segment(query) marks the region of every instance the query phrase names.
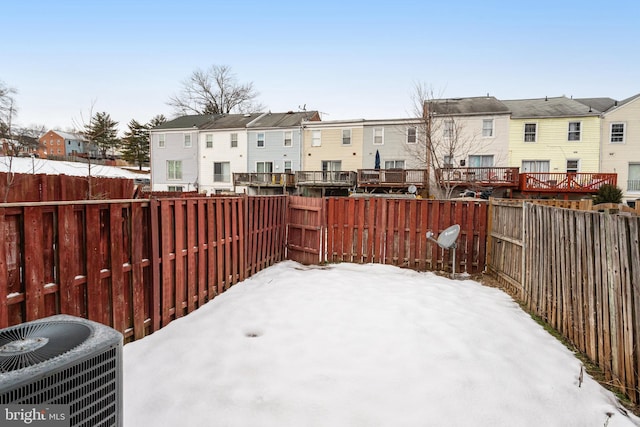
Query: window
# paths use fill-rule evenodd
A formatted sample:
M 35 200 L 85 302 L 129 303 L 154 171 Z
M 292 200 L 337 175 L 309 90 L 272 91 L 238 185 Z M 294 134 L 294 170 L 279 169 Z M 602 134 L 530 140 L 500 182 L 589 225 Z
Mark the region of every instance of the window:
M 213 148 L 213 135 L 209 134 L 207 134 L 206 137 L 206 148 Z
M 569 173 L 575 173 L 579 172 L 579 160 L 570 160 L 568 159 L 566 163 L 566 172 Z
M 454 163 L 453 156 L 449 155 L 445 155 L 443 161 L 443 167 L 448 168 L 450 168 L 454 166 Z
M 537 172 L 548 173 L 550 168 L 550 162 L 547 160 L 523 160 L 522 165 L 521 172 L 529 172 L 533 173 Z
M 493 167 L 494 155 L 469 155 L 469 167 Z
M 581 123 L 579 122 L 569 122 L 568 135 L 568 141 L 580 141 L 581 137 L 580 133 Z
M 317 130 L 313 131 L 312 132 L 312 146 L 321 146 L 321 131 Z
M 627 191 L 640 191 L 640 163 L 630 163 L 628 166 L 628 172 Z
M 407 138 L 406 142 L 409 144 L 415 144 L 417 141 L 417 127 L 413 126 L 407 128 Z
M 291 147 L 292 145 L 292 131 L 285 131 L 284 134 L 284 147 Z
M 165 148 L 165 134 L 159 134 L 158 137 L 158 148 Z
M 182 192 L 183 190 L 183 186 L 168 186 L 168 191 L 171 192 Z
M 403 160 L 388 160 L 390 161 L 385 161 L 385 169 L 404 169 L 405 167 L 405 161 Z
M 610 130 L 610 143 L 625 143 L 625 123 L 611 123 Z
M 230 136 L 230 146 L 231 148 L 235 148 L 238 147 L 238 134 L 236 133 L 231 133 Z
M 182 161 L 174 160 L 167 160 L 167 179 L 172 180 L 178 180 L 182 179 Z
M 192 147 L 191 136 L 190 134 L 185 134 L 184 137 L 184 148 L 190 148 Z
M 342 144 L 345 145 L 351 145 L 351 129 L 343 129 L 342 132 Z
M 257 162 L 256 165 L 256 171 L 259 173 L 269 173 L 273 172 L 273 163 L 271 162 Z
M 494 120 L 492 119 L 483 119 L 482 130 L 482 137 L 492 137 L 494 136 L 493 132 Z
M 214 174 L 214 182 L 230 182 L 230 162 L 214 162 L 213 166 Z
M 341 171 L 341 161 L 322 161 L 322 171 L 325 172 L 337 172 Z
M 382 145 L 384 142 L 384 129 L 382 128 L 374 128 L 373 131 L 373 144 L 376 145 Z
M 265 146 L 265 134 L 263 133 L 258 133 L 257 136 L 257 147 L 259 147 L 261 148 Z
M 292 161 L 290 160 L 285 160 L 284 163 L 284 172 L 287 173 L 291 173 L 292 171 Z
M 444 123 L 443 137 L 446 139 L 453 139 L 455 135 L 454 134 L 454 121 L 451 119 L 447 119 Z
M 537 124 L 535 123 L 525 123 L 524 128 L 524 142 L 536 142 L 537 135 Z

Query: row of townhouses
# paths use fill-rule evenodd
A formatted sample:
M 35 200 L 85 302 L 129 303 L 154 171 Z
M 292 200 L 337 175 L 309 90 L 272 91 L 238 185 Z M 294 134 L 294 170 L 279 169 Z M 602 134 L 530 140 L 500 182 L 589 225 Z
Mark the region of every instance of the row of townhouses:
M 621 101 L 608 98 L 571 99 L 563 96 L 534 99 L 499 100 L 492 96 L 433 100 L 425 103 L 423 118 L 322 121 L 317 111 L 297 112 L 183 116 L 152 129 L 150 133 L 152 184 L 153 191 L 198 191 L 205 193 L 242 192 L 268 194 L 295 186 L 298 193 L 330 192 L 333 184 L 351 186 L 355 180 L 373 186 L 384 172 L 386 182 L 393 182 L 398 171 L 422 171 L 417 179 L 406 179 L 406 173 L 401 175 L 398 182 L 437 185 L 437 178 L 427 182 L 424 174 L 435 177 L 437 170 L 452 168 L 505 168 L 505 177 L 513 169 L 519 173 L 614 174 L 627 199 L 640 199 L 640 94 Z M 429 143 L 436 147 L 433 154 L 428 157 L 426 147 Z

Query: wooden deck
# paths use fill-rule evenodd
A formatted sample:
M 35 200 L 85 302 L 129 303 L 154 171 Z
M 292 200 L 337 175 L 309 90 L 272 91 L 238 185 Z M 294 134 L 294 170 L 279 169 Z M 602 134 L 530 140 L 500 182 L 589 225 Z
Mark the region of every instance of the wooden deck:
M 292 173 L 233 173 L 233 181 L 235 186 L 262 187 L 295 187 L 295 175 Z
M 406 188 L 413 185 L 417 188 L 422 188 L 426 185 L 427 179 L 427 169 L 358 169 L 357 174 L 358 187 L 367 188 Z
M 521 173 L 519 187 L 521 192 L 548 193 L 578 193 L 591 194 L 596 193 L 601 186 L 606 184 L 617 185 L 617 174 L 613 173 Z
M 515 167 L 469 167 L 465 168 L 442 168 L 436 169 L 436 180 L 442 186 L 481 187 L 508 187 L 517 188 L 519 183 L 518 178 L 519 168 Z
M 296 171 L 295 176 L 296 182 L 298 186 L 346 188 L 353 187 L 356 185 L 356 172 L 350 171 Z

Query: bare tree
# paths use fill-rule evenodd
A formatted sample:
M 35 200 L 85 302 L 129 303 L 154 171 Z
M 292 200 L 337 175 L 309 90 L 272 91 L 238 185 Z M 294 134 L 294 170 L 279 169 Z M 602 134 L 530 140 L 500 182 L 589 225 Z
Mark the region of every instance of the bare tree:
M 7 203 L 11 187 L 15 180 L 15 175 L 13 172 L 13 158 L 17 155 L 19 148 L 18 144 L 13 134 L 13 119 L 17 112 L 14 95 L 18 92 L 16 89 L 8 87 L 2 82 L 0 82 L 0 139 L 2 139 L 2 147 L 0 147 L 5 156 L 4 161 L 7 167 L 5 190 L 3 197 L 3 202 Z
M 433 89 L 429 88 L 422 83 L 416 83 L 412 94 L 413 114 L 420 119 L 417 134 L 418 144 L 407 146 L 410 153 L 414 158 L 419 159 L 428 172 L 425 174 L 427 195 L 435 195 L 446 198 L 451 198 L 460 181 L 454 168 L 458 165 L 455 159 L 464 159 L 476 149 L 476 134 L 465 130 L 465 122 L 450 111 L 446 101 L 434 95 Z
M 255 90 L 252 82 L 240 84 L 229 66 L 223 65 L 214 65 L 205 71 L 197 69 L 183 83 L 182 91 L 178 94 L 171 97 L 167 104 L 173 107 L 177 114 L 219 114 L 235 112 L 242 113 L 255 112 L 263 110 L 264 106 L 255 102 L 258 94 Z

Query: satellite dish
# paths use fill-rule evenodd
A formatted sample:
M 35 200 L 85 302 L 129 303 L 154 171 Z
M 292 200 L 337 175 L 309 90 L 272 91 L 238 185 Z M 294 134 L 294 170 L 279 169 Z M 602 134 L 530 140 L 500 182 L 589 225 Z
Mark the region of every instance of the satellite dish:
M 415 194 L 417 191 L 417 189 L 415 185 L 410 185 L 408 188 L 408 192 L 411 194 Z
M 437 240 L 437 244 L 444 249 L 449 249 L 455 246 L 458 236 L 460 232 L 460 225 L 456 224 L 449 227 L 442 232 L 439 236 Z
M 456 241 L 459 235 L 460 231 L 460 226 L 456 224 L 449 227 L 443 231 L 440 235 L 436 241 L 433 237 L 434 235 L 430 230 L 426 234 L 426 238 L 437 243 L 441 248 L 446 249 L 453 249 L 453 260 L 452 277 L 455 278 L 456 256 Z

